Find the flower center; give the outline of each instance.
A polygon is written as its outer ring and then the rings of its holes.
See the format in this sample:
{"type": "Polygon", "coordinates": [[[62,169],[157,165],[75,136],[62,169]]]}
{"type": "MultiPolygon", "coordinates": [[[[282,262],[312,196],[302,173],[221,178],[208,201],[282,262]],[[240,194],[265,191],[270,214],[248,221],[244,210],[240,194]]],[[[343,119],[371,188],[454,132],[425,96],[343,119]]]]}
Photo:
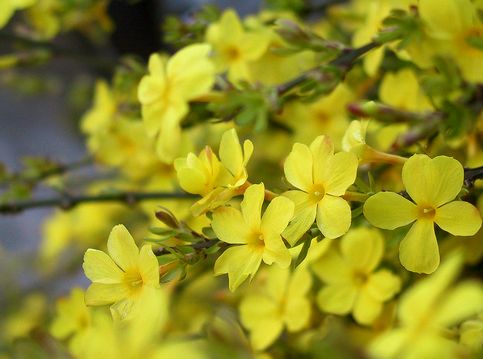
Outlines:
{"type": "Polygon", "coordinates": [[[124,282],[130,289],[135,290],[139,289],[141,288],[143,284],[143,280],[141,275],[139,271],[135,270],[131,270],[133,271],[129,271],[125,272],[124,277],[124,282]]]}
{"type": "Polygon", "coordinates": [[[435,208],[434,208],[430,206],[419,206],[418,210],[419,210],[418,218],[422,219],[426,219],[433,220],[435,215],[435,208]]]}
{"type": "Polygon", "coordinates": [[[228,48],[227,48],[225,53],[226,53],[227,58],[232,61],[234,61],[238,60],[241,56],[239,49],[236,47],[232,46],[228,48]]]}
{"type": "Polygon", "coordinates": [[[355,271],[353,274],[353,278],[354,284],[358,287],[362,286],[367,282],[368,276],[366,273],[359,271],[355,271]]]}
{"type": "Polygon", "coordinates": [[[315,202],[320,202],[318,201],[322,200],[325,195],[325,188],[322,186],[324,185],[316,184],[318,185],[314,185],[311,192],[309,193],[310,195],[311,200],[315,202]]]}

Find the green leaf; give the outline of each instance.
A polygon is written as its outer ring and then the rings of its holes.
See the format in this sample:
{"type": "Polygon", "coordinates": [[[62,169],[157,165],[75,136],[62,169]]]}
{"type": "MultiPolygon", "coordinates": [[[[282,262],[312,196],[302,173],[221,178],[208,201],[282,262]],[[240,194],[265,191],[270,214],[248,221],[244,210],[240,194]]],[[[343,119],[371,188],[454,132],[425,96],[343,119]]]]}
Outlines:
{"type": "Polygon", "coordinates": [[[311,243],[311,240],[310,239],[303,241],[303,245],[301,250],[299,254],[295,263],[295,267],[298,267],[306,257],[308,253],[309,248],[311,243]]]}

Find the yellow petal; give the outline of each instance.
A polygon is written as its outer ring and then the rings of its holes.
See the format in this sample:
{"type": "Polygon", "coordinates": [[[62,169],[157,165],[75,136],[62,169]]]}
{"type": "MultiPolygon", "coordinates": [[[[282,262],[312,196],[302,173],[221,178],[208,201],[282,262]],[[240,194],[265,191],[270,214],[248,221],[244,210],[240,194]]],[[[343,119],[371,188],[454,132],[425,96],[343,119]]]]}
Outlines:
{"type": "Polygon", "coordinates": [[[263,204],[264,198],[264,187],[263,183],[251,185],[245,192],[244,197],[241,203],[241,210],[244,220],[245,224],[249,230],[256,231],[260,230],[261,216],[261,209],[263,204]]]}
{"type": "Polygon", "coordinates": [[[139,270],[144,284],[155,287],[159,286],[159,264],[157,259],[152,250],[151,245],[147,244],[141,248],[139,256],[139,270]]]}
{"type": "Polygon", "coordinates": [[[265,247],[263,254],[263,260],[266,264],[270,265],[276,263],[283,268],[287,268],[291,262],[291,256],[289,251],[284,244],[280,235],[272,235],[264,237],[265,247]]]}
{"type": "Polygon", "coordinates": [[[193,168],[184,167],[177,169],[177,177],[181,188],[185,191],[190,193],[203,195],[205,191],[205,184],[206,179],[203,173],[197,169],[193,168]]]}
{"type": "Polygon", "coordinates": [[[430,274],[436,270],[439,265],[440,260],[438,244],[435,235],[433,222],[428,220],[417,220],[412,226],[409,231],[400,244],[399,251],[399,257],[402,265],[408,270],[413,272],[430,274]]]}
{"type": "Polygon", "coordinates": [[[280,234],[287,226],[289,222],[293,216],[295,204],[288,198],[279,196],[273,199],[268,206],[263,215],[261,224],[261,228],[263,233],[273,233],[280,234]]]}
{"type": "Polygon", "coordinates": [[[310,319],[311,311],[311,302],[307,298],[298,296],[299,297],[291,297],[287,298],[287,303],[286,307],[285,320],[287,327],[288,331],[293,332],[298,331],[302,329],[308,325],[310,319]]]}
{"type": "Polygon", "coordinates": [[[247,245],[240,245],[238,246],[230,247],[215,261],[214,270],[215,275],[219,275],[224,273],[228,273],[229,279],[229,288],[233,293],[249,276],[253,276],[257,271],[260,265],[262,258],[262,251],[252,249],[247,245]]]}
{"type": "Polygon", "coordinates": [[[138,98],[142,105],[149,105],[161,98],[165,89],[166,84],[163,78],[151,76],[148,75],[143,77],[140,82],[138,88],[138,98]]]}
{"type": "Polygon", "coordinates": [[[270,34],[265,32],[261,31],[257,33],[248,33],[243,36],[242,43],[242,56],[244,61],[253,61],[259,59],[266,51],[270,41],[270,34]]]}
{"type": "Polygon", "coordinates": [[[238,136],[235,129],[231,129],[223,133],[220,143],[219,153],[220,159],[224,167],[234,176],[239,175],[243,168],[243,155],[241,147],[238,136]]]}
{"type": "Polygon", "coordinates": [[[128,297],[116,302],[110,307],[111,315],[115,321],[120,321],[128,319],[132,319],[132,314],[135,310],[136,304],[139,304],[132,298],[128,297]]]}
{"type": "Polygon", "coordinates": [[[406,329],[395,329],[386,332],[376,337],[375,340],[370,343],[368,350],[371,355],[371,357],[383,359],[396,358],[407,348],[408,337],[413,333],[406,329]]]}
{"type": "Polygon", "coordinates": [[[166,67],[166,58],[159,55],[159,54],[155,53],[150,56],[148,63],[148,68],[149,72],[152,76],[162,78],[164,79],[166,75],[165,71],[166,67]]]}
{"type": "Polygon", "coordinates": [[[335,285],[342,284],[350,284],[352,281],[352,272],[349,267],[345,261],[340,255],[338,251],[333,246],[319,259],[313,263],[311,267],[317,276],[322,279],[326,283],[335,285]]]}
{"type": "Polygon", "coordinates": [[[456,160],[452,158],[444,156],[439,156],[432,159],[425,155],[415,154],[406,161],[403,167],[402,174],[403,182],[408,193],[415,202],[420,205],[429,205],[436,208],[454,199],[461,189],[463,182],[464,171],[462,165],[456,160]]]}
{"type": "Polygon", "coordinates": [[[372,323],[380,314],[382,310],[382,302],[375,299],[371,295],[364,291],[356,298],[354,305],[353,314],[355,319],[358,323],[368,325],[372,323]]]}
{"type": "Polygon", "coordinates": [[[354,183],[357,174],[358,162],[356,155],[351,152],[339,152],[332,157],[330,162],[329,173],[324,183],[326,193],[336,196],[340,196],[344,194],[348,187],[354,183]]]}
{"type": "Polygon", "coordinates": [[[316,221],[318,227],[326,238],[336,238],[341,236],[347,232],[350,227],[351,221],[351,210],[349,204],[343,199],[339,197],[334,197],[330,195],[325,195],[323,199],[318,203],[317,208],[316,221]]]}
{"type": "Polygon", "coordinates": [[[318,137],[310,144],[310,150],[312,154],[313,162],[313,182],[319,184],[325,184],[331,175],[331,168],[332,158],[334,154],[334,148],[333,143],[329,137],[323,135],[318,137]]]}
{"type": "Polygon", "coordinates": [[[112,283],[120,283],[122,280],[123,273],[121,270],[107,254],[101,251],[93,249],[88,249],[84,256],[84,260],[83,267],[85,274],[92,282],[105,283],[105,284],[112,283]]]}
{"type": "Polygon", "coordinates": [[[88,288],[86,292],[85,297],[86,305],[107,305],[121,300],[129,295],[129,291],[127,287],[123,284],[110,284],[92,283],[88,288]]]}
{"type": "Polygon", "coordinates": [[[179,151],[181,140],[181,133],[180,122],[183,117],[187,114],[189,109],[187,103],[179,103],[174,106],[170,106],[164,114],[162,120],[159,136],[156,143],[156,152],[160,160],[165,163],[171,164],[178,155],[179,157],[179,151]]]}
{"type": "Polygon", "coordinates": [[[384,250],[384,240],[379,231],[362,227],[349,231],[342,239],[340,243],[340,247],[342,255],[346,261],[350,264],[352,268],[361,270],[365,273],[370,273],[376,268],[380,261],[384,250]]]}
{"type": "Polygon", "coordinates": [[[453,201],[442,206],[436,209],[434,220],[440,228],[454,235],[461,236],[470,236],[476,234],[481,227],[482,221],[480,214],[477,208],[467,202],[461,201],[453,201]]]}
{"type": "Polygon", "coordinates": [[[381,301],[385,301],[389,299],[399,292],[401,287],[401,281],[399,277],[395,275],[391,272],[385,269],[382,269],[370,275],[367,283],[365,289],[374,299],[381,301]]]}
{"type": "Polygon", "coordinates": [[[139,249],[138,249],[133,238],[124,225],[115,225],[111,231],[108,239],[107,246],[109,254],[119,267],[125,271],[129,269],[136,268],[138,264],[139,249]]]}
{"type": "Polygon", "coordinates": [[[249,240],[250,232],[246,224],[240,211],[231,207],[219,207],[213,214],[213,219],[211,226],[219,239],[226,243],[235,244],[241,244],[245,243],[249,240]]]}
{"type": "Polygon", "coordinates": [[[483,288],[481,283],[468,281],[459,285],[448,293],[441,299],[441,303],[437,309],[436,322],[442,327],[449,327],[463,320],[476,315],[483,310],[483,288]]]}
{"type": "Polygon", "coordinates": [[[286,159],[284,165],[284,170],[285,176],[290,184],[307,192],[311,189],[313,182],[312,174],[313,166],[312,154],[310,150],[305,144],[295,143],[292,150],[286,159]]]}
{"type": "Polygon", "coordinates": [[[408,224],[414,221],[417,217],[418,211],[416,205],[396,193],[388,192],[379,192],[367,199],[364,205],[363,210],[364,215],[371,224],[377,227],[385,229],[394,229],[408,224]]]}
{"type": "Polygon", "coordinates": [[[175,89],[177,94],[188,100],[198,97],[209,91],[214,82],[214,64],[208,59],[208,55],[211,49],[210,45],[206,44],[194,44],[185,47],[176,53],[169,61],[167,67],[167,75],[171,82],[170,85],[175,89]]]}
{"type": "Polygon", "coordinates": [[[317,204],[309,200],[309,195],[301,191],[294,190],[286,192],[282,194],[292,200],[295,204],[294,216],[288,227],[284,231],[282,235],[290,244],[292,247],[299,240],[306,231],[310,229],[315,220],[317,208],[317,204]]]}
{"type": "Polygon", "coordinates": [[[323,288],[320,291],[317,296],[317,304],[322,310],[330,313],[343,315],[348,313],[352,310],[357,294],[356,288],[349,284],[341,284],[337,285],[330,285],[323,288]]]}

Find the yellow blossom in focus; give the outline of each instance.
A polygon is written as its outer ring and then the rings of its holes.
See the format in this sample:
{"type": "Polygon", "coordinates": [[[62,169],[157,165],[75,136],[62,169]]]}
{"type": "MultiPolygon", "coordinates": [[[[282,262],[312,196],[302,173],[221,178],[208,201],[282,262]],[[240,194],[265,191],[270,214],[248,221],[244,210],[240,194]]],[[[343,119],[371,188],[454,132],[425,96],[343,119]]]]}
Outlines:
{"type": "Polygon", "coordinates": [[[87,290],[85,298],[87,305],[105,305],[112,304],[111,311],[114,317],[121,319],[127,319],[142,296],[151,296],[159,287],[159,267],[157,259],[151,249],[151,245],[145,245],[139,250],[130,234],[123,225],[117,225],[112,230],[109,236],[107,244],[109,255],[101,251],[93,249],[88,249],[84,256],[83,268],[86,276],[93,282],[87,290]]]}
{"type": "Polygon", "coordinates": [[[38,0],[2,0],[0,3],[0,29],[4,27],[13,15],[15,11],[27,8],[35,4],[38,0]]]}
{"type": "Polygon", "coordinates": [[[372,196],[365,202],[363,210],[365,216],[371,224],[377,227],[391,230],[414,222],[409,231],[401,242],[399,249],[399,256],[401,263],[407,270],[420,273],[431,273],[435,271],[440,261],[439,250],[434,228],[435,223],[442,229],[454,235],[463,236],[470,236],[475,234],[481,226],[481,217],[477,208],[467,202],[454,200],[462,188],[464,173],[462,165],[455,159],[444,156],[439,156],[432,159],[425,155],[416,154],[407,160],[403,167],[402,174],[402,179],[407,192],[415,203],[393,192],[380,192],[372,196]]]}
{"type": "Polygon", "coordinates": [[[341,197],[350,185],[354,183],[356,177],[358,162],[356,156],[349,152],[340,152],[335,154],[332,142],[327,136],[319,136],[311,143],[310,147],[300,143],[295,143],[291,152],[285,161],[284,166],[285,175],[289,183],[299,189],[289,191],[283,194],[296,204],[294,218],[283,235],[292,246],[309,229],[315,220],[324,237],[331,238],[339,237],[348,231],[351,223],[351,210],[349,204],[341,197]]]}
{"type": "Polygon", "coordinates": [[[242,324],[250,331],[250,338],[252,345],[255,350],[264,350],[280,336],[285,326],[289,332],[295,332],[300,330],[307,326],[309,322],[311,311],[311,304],[307,296],[312,283],[311,275],[307,269],[303,267],[299,267],[291,274],[290,270],[274,266],[267,269],[267,276],[263,282],[259,284],[262,287],[260,293],[250,293],[244,296],[240,305],[240,315],[242,324]]]}
{"type": "Polygon", "coordinates": [[[250,32],[245,30],[238,16],[234,10],[230,9],[224,12],[218,22],[210,25],[207,30],[206,35],[206,41],[213,46],[215,63],[218,72],[228,71],[228,77],[231,81],[235,82],[239,80],[251,80],[250,67],[250,62],[257,60],[265,53],[270,42],[271,36],[269,31],[262,29],[250,32]]]}
{"type": "Polygon", "coordinates": [[[214,82],[214,67],[208,56],[211,47],[206,44],[194,44],[186,47],[176,53],[168,60],[157,54],[151,55],[148,66],[150,73],[142,78],[138,87],[138,98],[142,105],[142,115],[146,131],[151,138],[157,136],[156,148],[159,158],[166,163],[171,163],[178,154],[179,147],[181,140],[181,133],[180,122],[189,111],[188,102],[207,93],[211,88],[214,82]]]}
{"type": "Polygon", "coordinates": [[[208,146],[197,156],[190,152],[187,157],[176,159],[174,164],[181,188],[187,192],[203,196],[203,198],[194,204],[191,209],[194,216],[198,216],[207,211],[213,209],[222,205],[236,195],[239,188],[246,184],[248,176],[246,166],[253,152],[253,143],[249,140],[245,140],[242,148],[237,134],[235,128],[224,132],[220,144],[219,153],[220,161],[218,158],[208,146]]]}
{"type": "Polygon", "coordinates": [[[444,328],[448,328],[477,313],[483,309],[483,289],[480,282],[465,281],[450,289],[450,285],[461,270],[462,256],[452,254],[433,275],[420,281],[403,294],[397,311],[398,325],[394,328],[380,335],[370,344],[369,349],[371,356],[377,359],[393,358],[406,359],[445,358],[449,359],[457,357],[459,347],[458,343],[448,338],[444,328]]]}
{"type": "Polygon", "coordinates": [[[262,217],[261,213],[262,205],[264,201],[265,189],[263,183],[249,186],[245,192],[243,201],[241,203],[241,211],[232,207],[221,207],[214,211],[213,215],[212,228],[220,240],[233,246],[225,250],[217,260],[214,267],[215,275],[228,273],[230,290],[234,291],[247,277],[251,277],[257,272],[262,260],[268,265],[275,263],[286,269],[291,263],[291,256],[280,235],[292,217],[294,208],[293,202],[284,197],[277,197],[270,202],[262,217]]]}
{"type": "Polygon", "coordinates": [[[400,290],[401,282],[399,278],[387,269],[376,270],[382,258],[384,251],[384,240],[380,232],[374,229],[358,228],[350,231],[342,238],[339,245],[332,244],[331,248],[318,260],[313,263],[312,267],[315,272],[327,285],[320,290],[317,299],[317,303],[322,310],[327,312],[341,315],[351,313],[357,322],[361,324],[370,324],[381,315],[384,302],[389,300],[400,290]]]}

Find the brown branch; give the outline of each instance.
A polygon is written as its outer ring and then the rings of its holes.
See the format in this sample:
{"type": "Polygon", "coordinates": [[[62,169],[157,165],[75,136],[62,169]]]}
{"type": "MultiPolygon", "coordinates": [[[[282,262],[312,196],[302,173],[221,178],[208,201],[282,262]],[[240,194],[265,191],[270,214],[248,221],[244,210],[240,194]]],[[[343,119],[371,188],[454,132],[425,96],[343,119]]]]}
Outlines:
{"type": "Polygon", "coordinates": [[[118,202],[124,203],[128,205],[133,205],[141,201],[157,199],[190,199],[197,198],[197,196],[190,194],[178,192],[118,192],[98,195],[63,195],[50,198],[42,199],[22,200],[9,202],[0,204],[0,214],[15,214],[30,209],[36,208],[57,207],[64,210],[71,209],[76,206],[83,203],[118,202]]]}

